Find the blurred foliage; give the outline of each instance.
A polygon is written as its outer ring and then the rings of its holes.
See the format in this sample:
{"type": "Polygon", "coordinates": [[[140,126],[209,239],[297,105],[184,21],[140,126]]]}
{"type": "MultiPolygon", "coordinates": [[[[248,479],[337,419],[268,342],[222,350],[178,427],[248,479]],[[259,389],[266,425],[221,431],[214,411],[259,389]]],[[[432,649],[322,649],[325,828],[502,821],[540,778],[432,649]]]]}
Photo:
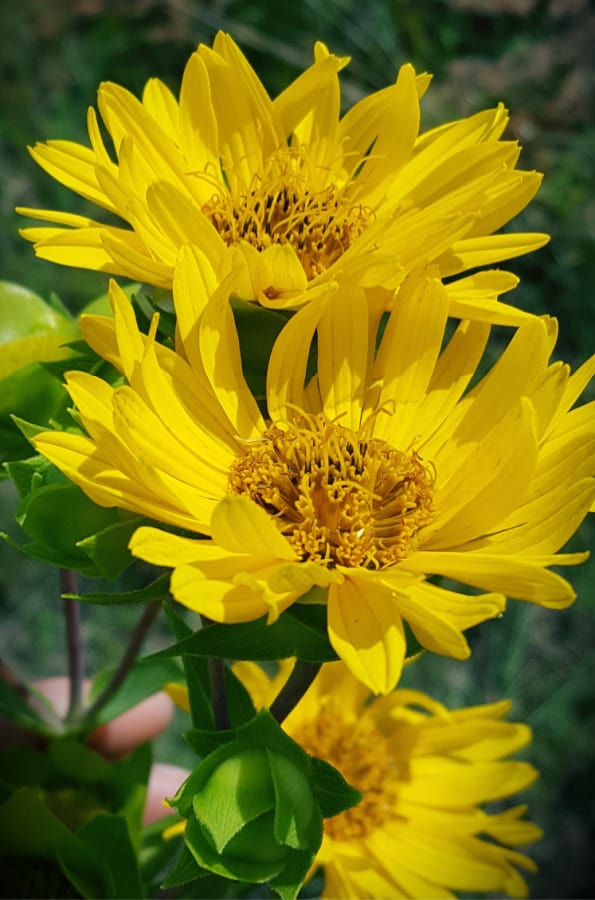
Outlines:
{"type": "MultiPolygon", "coordinates": [[[[17,228],[26,223],[13,212],[15,204],[90,213],[84,202],[47,176],[28,158],[24,147],[38,140],[62,138],[86,142],[85,113],[101,80],[117,81],[138,95],[148,77],[159,76],[176,92],[187,57],[199,41],[210,43],[217,28],[228,29],[244,50],[273,95],[311,61],[313,41],[323,39],[333,51],[353,57],[342,77],[344,106],[392,81],[400,64],[407,60],[436,76],[423,104],[425,127],[472,113],[502,100],[512,113],[508,135],[522,143],[521,168],[544,171],[544,183],[536,199],[510,228],[550,232],[549,246],[508,266],[523,279],[513,302],[536,313],[548,312],[561,320],[558,353],[576,366],[592,351],[595,326],[595,71],[591,60],[595,36],[595,12],[589,0],[371,0],[305,0],[297,4],[235,0],[23,0],[18,4],[1,4],[0,14],[0,279],[21,283],[47,299],[54,290],[73,314],[106,289],[106,276],[34,261],[32,248],[18,237],[17,228]]],[[[532,813],[547,834],[535,852],[541,871],[532,881],[533,897],[591,897],[595,891],[589,861],[595,837],[594,643],[595,631],[594,566],[567,572],[579,595],[575,606],[561,614],[514,602],[503,618],[474,630],[472,661],[460,663],[427,655],[406,670],[405,683],[433,692],[438,699],[453,704],[490,701],[504,694],[513,698],[513,717],[526,719],[534,728],[535,743],[527,752],[543,775],[528,797],[532,813]]],[[[55,675],[64,668],[56,573],[33,561],[20,560],[7,546],[0,546],[0,605],[6,657],[27,675],[55,675]]],[[[100,668],[117,658],[122,639],[138,616],[134,608],[102,609],[83,610],[90,667],[100,668]]],[[[19,539],[13,519],[16,501],[5,484],[0,495],[0,527],[19,539]]],[[[179,738],[173,736],[160,752],[184,764],[179,738]]],[[[586,525],[571,549],[592,544],[593,526],[586,525]]],[[[159,634],[153,635],[146,651],[160,647],[159,634]]],[[[136,588],[125,574],[121,589],[136,588]]]]}

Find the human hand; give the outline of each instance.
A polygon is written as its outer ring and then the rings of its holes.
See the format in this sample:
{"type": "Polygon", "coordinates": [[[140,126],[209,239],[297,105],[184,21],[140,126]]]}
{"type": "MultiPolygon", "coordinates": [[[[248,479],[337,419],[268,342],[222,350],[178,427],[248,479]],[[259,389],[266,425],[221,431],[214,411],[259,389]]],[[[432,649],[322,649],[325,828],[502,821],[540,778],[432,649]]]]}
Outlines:
{"type": "MultiPolygon", "coordinates": [[[[172,719],[174,707],[172,702],[165,692],[161,691],[147,698],[109,722],[91,731],[86,740],[87,745],[109,759],[117,759],[125,756],[147,740],[153,740],[166,729],[172,719]]],[[[174,795],[182,782],[189,774],[187,770],[178,766],[157,762],[152,768],[148,784],[147,797],[144,815],[145,825],[171,814],[171,810],[164,803],[164,799],[174,795]]],[[[58,676],[39,680],[34,683],[34,688],[48,700],[57,716],[63,718],[68,708],[69,678],[58,676]]],[[[39,736],[6,719],[0,718],[0,746],[36,746],[39,742],[39,736]]],[[[90,681],[84,681],[83,696],[90,690],[90,681]]]]}

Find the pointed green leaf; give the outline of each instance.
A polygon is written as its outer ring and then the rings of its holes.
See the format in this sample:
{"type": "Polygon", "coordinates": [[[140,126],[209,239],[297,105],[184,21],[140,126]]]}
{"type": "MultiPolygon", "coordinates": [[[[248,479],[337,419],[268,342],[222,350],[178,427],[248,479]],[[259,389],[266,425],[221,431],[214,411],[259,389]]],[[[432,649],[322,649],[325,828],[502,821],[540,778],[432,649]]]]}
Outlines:
{"type": "Polygon", "coordinates": [[[269,882],[270,887],[277,893],[282,900],[295,900],[300,892],[308,872],[315,858],[315,852],[305,851],[296,851],[289,855],[284,866],[277,876],[273,877],[269,882]]]}
{"type": "Polygon", "coordinates": [[[258,661],[275,660],[294,656],[305,661],[320,662],[335,660],[337,656],[330,644],[327,634],[320,631],[317,624],[301,621],[293,614],[292,610],[287,610],[272,624],[267,626],[266,617],[252,622],[233,624],[210,624],[155,656],[172,656],[184,654],[258,661]]]}
{"type": "Polygon", "coordinates": [[[123,514],[122,520],[109,525],[101,530],[78,542],[77,546],[85,552],[105,578],[114,579],[132,562],[132,556],[128,548],[129,541],[135,530],[146,521],[143,517],[123,514]]]}
{"type": "Polygon", "coordinates": [[[315,810],[312,793],[308,780],[300,770],[285,757],[277,753],[267,752],[276,797],[274,829],[275,836],[279,842],[296,849],[305,850],[310,849],[312,838],[312,821],[318,819],[318,830],[322,840],[322,827],[320,814],[315,810]]]}
{"type": "Polygon", "coordinates": [[[165,599],[169,596],[168,586],[169,582],[169,575],[163,575],[143,588],[126,592],[115,593],[97,592],[91,592],[83,594],[63,594],[66,598],[97,605],[113,606],[134,605],[165,599]]]}
{"type": "MultiPolygon", "coordinates": [[[[215,723],[210,690],[210,679],[207,659],[194,656],[182,655],[182,663],[184,668],[190,712],[193,725],[199,729],[214,729],[215,723]]],[[[169,604],[164,604],[165,615],[175,637],[179,640],[192,635],[192,630],[173,607],[169,604]]]]}
{"type": "Polygon", "coordinates": [[[311,757],[312,766],[310,780],[311,786],[324,818],[332,817],[356,805],[362,798],[362,794],[350,785],[343,777],[340,772],[327,762],[315,757],[311,757]]]}
{"type": "Polygon", "coordinates": [[[227,743],[235,737],[235,731],[226,729],[222,730],[217,730],[213,727],[209,729],[194,728],[184,732],[184,739],[188,745],[198,756],[203,758],[208,756],[223,745],[227,743]]]}
{"type": "Polygon", "coordinates": [[[183,885],[199,878],[205,877],[208,873],[205,869],[199,866],[195,858],[184,843],[179,855],[175,862],[173,867],[161,885],[161,889],[165,890],[183,885]]]}
{"type": "Polygon", "coordinates": [[[141,898],[145,896],[140,877],[136,855],[131,841],[127,823],[123,816],[102,814],[97,816],[79,830],[78,837],[97,853],[109,869],[114,886],[116,897],[141,898]]]}
{"type": "MultiPolygon", "coordinates": [[[[238,678],[230,667],[226,667],[225,674],[227,704],[230,723],[233,728],[237,728],[247,722],[254,717],[256,713],[256,709],[249,693],[245,686],[238,678]]],[[[194,659],[195,661],[199,658],[193,657],[184,657],[184,659],[194,659]]]]}
{"type": "Polygon", "coordinates": [[[71,568],[92,576],[102,575],[101,570],[77,544],[83,540],[119,521],[118,510],[100,507],[92,501],[77,487],[70,483],[45,485],[31,492],[23,501],[17,519],[32,541],[19,548],[26,554],[64,568],[71,568]]]}

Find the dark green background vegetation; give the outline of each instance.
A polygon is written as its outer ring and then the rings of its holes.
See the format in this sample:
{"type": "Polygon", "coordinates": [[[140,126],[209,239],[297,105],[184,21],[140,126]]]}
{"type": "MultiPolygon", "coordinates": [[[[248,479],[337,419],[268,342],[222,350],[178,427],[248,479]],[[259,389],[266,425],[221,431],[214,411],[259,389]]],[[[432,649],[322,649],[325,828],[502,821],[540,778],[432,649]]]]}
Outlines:
{"type": "MultiPolygon", "coordinates": [[[[101,80],[114,80],[139,94],[148,77],[159,76],[176,92],[187,57],[199,41],[210,43],[217,28],[228,30],[241,45],[273,95],[310,62],[314,40],[323,39],[334,52],[353,56],[342,80],[345,106],[392,81],[400,64],[407,60],[436,77],[424,101],[425,127],[471,113],[502,100],[513,113],[508,135],[522,142],[521,167],[546,173],[538,198],[510,227],[517,230],[548,231],[553,237],[547,248],[507,266],[523,278],[513,302],[531,311],[556,315],[561,323],[557,354],[576,366],[592,351],[595,328],[595,75],[590,58],[595,37],[595,15],[588,0],[406,0],[309,0],[292,4],[270,0],[193,2],[189,0],[21,0],[0,6],[0,279],[23,283],[46,297],[54,290],[73,312],[106,289],[106,277],[36,261],[30,246],[18,237],[15,204],[85,212],[85,204],[38,169],[26,154],[25,145],[55,137],[86,141],[85,114],[101,80]]],[[[513,715],[534,727],[534,744],[525,755],[540,768],[543,777],[527,796],[532,816],[547,834],[534,851],[541,872],[530,880],[532,897],[593,897],[592,848],[595,842],[595,732],[595,570],[590,564],[567,572],[579,595],[572,609],[559,613],[513,602],[503,618],[474,630],[472,660],[462,663],[427,656],[406,671],[405,681],[453,705],[483,702],[507,696],[514,700],[513,715]]],[[[26,677],[61,674],[64,663],[56,574],[0,546],[0,613],[2,617],[2,655],[26,677]]],[[[91,670],[112,664],[138,612],[83,609],[91,670]]],[[[0,495],[0,527],[13,532],[14,498],[5,484],[0,495]]],[[[159,744],[159,755],[178,762],[179,738],[174,734],[159,744]]],[[[586,524],[572,543],[572,549],[590,547],[594,529],[586,524]]],[[[147,647],[156,648],[164,638],[158,631],[147,647]]]]}

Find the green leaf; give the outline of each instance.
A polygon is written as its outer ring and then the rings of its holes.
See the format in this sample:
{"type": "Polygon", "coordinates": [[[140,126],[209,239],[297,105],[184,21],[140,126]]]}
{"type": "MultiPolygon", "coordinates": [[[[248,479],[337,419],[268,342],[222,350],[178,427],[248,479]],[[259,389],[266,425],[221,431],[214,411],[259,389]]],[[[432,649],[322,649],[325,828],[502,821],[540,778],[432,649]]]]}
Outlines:
{"type": "MultiPolygon", "coordinates": [[[[226,667],[225,672],[226,691],[228,712],[230,723],[232,728],[236,728],[244,724],[254,717],[257,712],[249,692],[230,667],[226,667]]],[[[200,659],[185,656],[184,659],[200,659]]]]}
{"type": "Polygon", "coordinates": [[[48,759],[55,767],[58,772],[81,785],[94,785],[107,782],[111,779],[112,768],[107,759],[84,745],[77,739],[70,737],[64,737],[53,740],[48,747],[47,754],[48,759]]]}
{"type": "MultiPolygon", "coordinates": [[[[144,658],[136,662],[118,691],[98,713],[92,723],[93,727],[106,723],[149,696],[163,689],[164,685],[170,681],[179,682],[182,678],[182,670],[180,664],[173,660],[153,657],[144,658]]],[[[101,692],[110,680],[114,670],[110,668],[98,674],[92,683],[90,693],[90,700],[94,700],[101,692]]]]}
{"type": "MultiPolygon", "coordinates": [[[[311,788],[305,775],[282,754],[267,752],[276,797],[275,810],[274,833],[278,841],[295,849],[306,850],[312,846],[312,823],[315,816],[315,809],[311,788]]],[[[322,832],[319,828],[318,845],[322,838],[322,832]]]]}
{"type": "Polygon", "coordinates": [[[112,763],[112,771],[111,784],[115,803],[113,809],[124,816],[127,822],[131,839],[137,855],[141,852],[143,844],[143,822],[149,781],[153,759],[153,747],[151,742],[147,741],[125,757],[112,763]]]}
{"type": "Polygon", "coordinates": [[[51,374],[40,364],[34,362],[18,369],[0,380],[0,456],[4,459],[22,459],[31,455],[31,446],[19,427],[15,423],[15,419],[32,420],[47,428],[49,423],[67,403],[67,395],[61,381],[51,374]]]}
{"type": "Polygon", "coordinates": [[[308,851],[298,851],[289,855],[288,859],[279,874],[269,881],[270,886],[281,898],[281,900],[296,900],[308,872],[315,857],[315,853],[308,851]]]}
{"type": "Polygon", "coordinates": [[[32,541],[19,547],[27,555],[63,568],[71,568],[90,576],[101,576],[103,572],[78,545],[82,541],[118,522],[119,514],[117,510],[100,507],[92,501],[77,487],[70,483],[60,484],[47,484],[31,492],[23,501],[17,519],[32,541]]]}
{"type": "Polygon", "coordinates": [[[124,518],[120,521],[116,522],[78,542],[77,546],[85,552],[105,578],[114,579],[125,569],[129,566],[132,560],[132,556],[128,548],[129,541],[135,530],[147,520],[142,517],[123,513],[124,518]]]}
{"type": "MultiPolygon", "coordinates": [[[[183,654],[182,661],[188,693],[189,707],[193,725],[197,728],[210,730],[215,728],[214,712],[212,705],[210,687],[210,679],[207,660],[203,658],[190,656],[183,654]]],[[[168,604],[164,604],[164,611],[172,632],[177,639],[183,639],[192,634],[192,630],[173,607],[168,604]]]]}
{"type": "MultiPolygon", "coordinates": [[[[167,649],[158,653],[154,657],[168,657],[184,654],[256,661],[270,661],[294,656],[305,661],[314,662],[323,662],[337,659],[336,653],[331,646],[326,632],[321,632],[318,627],[297,618],[292,608],[281,615],[277,621],[268,626],[265,617],[252,622],[235,624],[210,624],[167,649]]],[[[305,615],[300,609],[299,616],[305,615]]]]}
{"type": "Polygon", "coordinates": [[[47,730],[47,725],[43,720],[27,703],[23,696],[2,679],[0,679],[0,715],[5,717],[35,731],[43,731],[47,730]]]}
{"type": "Polygon", "coordinates": [[[190,748],[200,757],[207,757],[224,744],[227,743],[235,738],[235,731],[231,729],[218,729],[212,728],[208,729],[194,728],[184,732],[184,739],[190,748]]]}
{"type": "Polygon", "coordinates": [[[70,356],[70,351],[63,346],[77,334],[78,330],[73,320],[50,306],[40,297],[22,286],[8,282],[0,282],[0,458],[5,459],[18,459],[30,455],[30,449],[11,419],[13,415],[47,424],[65,403],[66,394],[60,381],[40,365],[41,361],[59,359],[70,356]]]}
{"type": "Polygon", "coordinates": [[[180,821],[175,813],[143,827],[141,846],[138,854],[141,876],[147,896],[157,897],[165,874],[171,869],[182,845],[181,836],[165,840],[163,836],[164,830],[180,821]]]}
{"type": "Polygon", "coordinates": [[[14,792],[0,808],[0,848],[3,856],[52,859],[57,860],[64,873],[84,898],[110,898],[114,896],[109,875],[100,858],[52,812],[48,808],[39,797],[35,789],[24,787],[14,792]]]}
{"type": "Polygon", "coordinates": [[[187,846],[183,843],[181,851],[172,868],[165,880],[161,885],[161,889],[164,890],[186,884],[192,881],[206,876],[209,873],[199,865],[187,846]]]}
{"type": "Polygon", "coordinates": [[[310,778],[311,786],[319,805],[324,818],[332,817],[357,804],[362,798],[362,794],[350,785],[343,777],[340,772],[327,762],[315,757],[311,757],[312,768],[310,778]]]}
{"type": "Polygon", "coordinates": [[[168,603],[163,606],[165,616],[174,636],[179,641],[193,634],[192,629],[180,615],[173,605],[168,603]]]}
{"type": "Polygon", "coordinates": [[[143,588],[126,592],[115,593],[97,592],[91,592],[83,594],[63,594],[66,598],[97,605],[113,606],[136,605],[163,599],[169,597],[169,574],[161,576],[143,588]]]}
{"type": "Polygon", "coordinates": [[[233,296],[231,303],[239,339],[243,373],[256,399],[265,398],[266,373],[273,345],[279,333],[289,318],[289,314],[264,308],[255,303],[245,301],[233,296]]]}
{"type": "Polygon", "coordinates": [[[210,689],[210,678],[208,668],[208,661],[204,658],[188,656],[185,653],[182,657],[192,722],[196,727],[210,729],[215,727],[215,721],[210,689]]]}
{"type": "Polygon", "coordinates": [[[237,729],[237,739],[249,746],[260,747],[268,751],[278,753],[288,758],[309,777],[311,769],[311,758],[283,729],[275,719],[267,708],[263,708],[248,723],[237,729]]]}
{"type": "Polygon", "coordinates": [[[55,767],[48,759],[46,754],[29,747],[10,746],[0,750],[0,770],[2,774],[2,779],[14,789],[26,786],[42,785],[55,775],[55,767]]]}
{"type": "Polygon", "coordinates": [[[78,331],[73,320],[58,313],[39,296],[25,287],[3,280],[0,284],[0,343],[2,350],[0,361],[0,380],[28,363],[49,359],[55,359],[64,354],[61,345],[75,336],[78,331]]]}
{"type": "Polygon", "coordinates": [[[141,880],[135,851],[131,841],[127,823],[123,816],[105,814],[97,816],[78,831],[78,837],[97,853],[109,869],[113,881],[115,896],[120,898],[124,897],[141,898],[145,896],[141,880]]]}

